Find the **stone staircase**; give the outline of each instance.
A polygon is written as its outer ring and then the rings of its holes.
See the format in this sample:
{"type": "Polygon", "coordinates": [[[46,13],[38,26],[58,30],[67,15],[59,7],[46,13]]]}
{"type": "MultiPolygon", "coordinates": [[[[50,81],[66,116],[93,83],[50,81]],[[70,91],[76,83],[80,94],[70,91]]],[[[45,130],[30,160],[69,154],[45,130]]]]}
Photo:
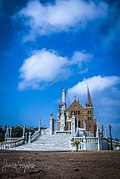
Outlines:
{"type": "Polygon", "coordinates": [[[18,150],[35,151],[66,151],[70,150],[70,140],[72,139],[72,135],[71,134],[67,134],[63,133],[63,134],[50,135],[48,131],[46,130],[45,132],[45,130],[41,132],[41,136],[39,136],[39,138],[35,141],[31,143],[28,143],[18,147],[12,148],[12,150],[18,150]]]}

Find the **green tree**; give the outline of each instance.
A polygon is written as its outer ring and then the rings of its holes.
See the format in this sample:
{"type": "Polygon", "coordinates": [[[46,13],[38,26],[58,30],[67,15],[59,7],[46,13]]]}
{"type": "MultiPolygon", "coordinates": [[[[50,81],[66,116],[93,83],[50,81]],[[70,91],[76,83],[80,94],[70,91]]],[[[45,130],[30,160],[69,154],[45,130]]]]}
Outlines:
{"type": "Polygon", "coordinates": [[[76,151],[78,151],[78,147],[80,143],[80,141],[78,140],[73,140],[71,143],[72,146],[76,146],[76,151]]]}
{"type": "Polygon", "coordinates": [[[16,126],[12,126],[12,133],[11,137],[22,137],[23,133],[23,127],[20,125],[14,125],[16,126]]]}
{"type": "MultiPolygon", "coordinates": [[[[23,126],[21,125],[14,125],[16,126],[12,126],[12,133],[11,137],[22,137],[23,133],[23,126]]],[[[25,128],[25,134],[26,132],[28,134],[30,131],[33,136],[34,132],[38,130],[38,128],[28,127],[25,128]]]]}

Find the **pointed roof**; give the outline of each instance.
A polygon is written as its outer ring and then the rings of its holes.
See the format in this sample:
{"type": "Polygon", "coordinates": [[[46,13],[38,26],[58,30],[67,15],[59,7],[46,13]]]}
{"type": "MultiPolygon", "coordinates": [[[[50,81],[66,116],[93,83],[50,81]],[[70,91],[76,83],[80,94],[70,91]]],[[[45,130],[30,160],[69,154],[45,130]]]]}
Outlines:
{"type": "Polygon", "coordinates": [[[91,99],[89,89],[88,84],[87,86],[87,100],[86,104],[92,104],[91,101],[91,99]]]}
{"type": "Polygon", "coordinates": [[[62,91],[65,91],[63,84],[62,86],[62,91]]]}
{"type": "Polygon", "coordinates": [[[77,108],[81,108],[79,109],[84,110],[84,108],[80,103],[79,105],[78,100],[77,102],[75,98],[74,100],[67,109],[67,112],[72,106],[76,106],[75,105],[79,107],[77,108]]]}

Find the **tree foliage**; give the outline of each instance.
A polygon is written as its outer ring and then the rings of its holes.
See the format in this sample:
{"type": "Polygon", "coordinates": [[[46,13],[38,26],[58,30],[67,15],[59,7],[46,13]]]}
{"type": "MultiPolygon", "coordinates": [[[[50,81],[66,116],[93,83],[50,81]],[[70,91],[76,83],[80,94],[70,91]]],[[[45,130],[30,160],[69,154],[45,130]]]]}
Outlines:
{"type": "MultiPolygon", "coordinates": [[[[22,137],[23,133],[23,126],[21,125],[18,125],[10,127],[12,128],[12,133],[11,137],[22,137]]],[[[29,134],[27,133],[31,132],[32,136],[37,129],[38,131],[38,128],[29,127],[25,127],[25,133],[29,134]]]]}
{"type": "Polygon", "coordinates": [[[12,130],[11,137],[22,137],[23,133],[23,127],[19,125],[15,125],[17,126],[12,126],[11,128],[12,130]]]}
{"type": "Polygon", "coordinates": [[[4,131],[1,125],[0,128],[0,142],[3,142],[4,140],[4,131]]]}

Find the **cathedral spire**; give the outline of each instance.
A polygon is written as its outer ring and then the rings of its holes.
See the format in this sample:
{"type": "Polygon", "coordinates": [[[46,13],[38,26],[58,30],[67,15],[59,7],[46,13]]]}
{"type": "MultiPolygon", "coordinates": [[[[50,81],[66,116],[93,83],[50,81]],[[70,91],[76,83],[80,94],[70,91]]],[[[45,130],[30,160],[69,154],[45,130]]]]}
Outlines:
{"type": "Polygon", "coordinates": [[[66,104],[66,93],[63,85],[62,87],[62,95],[61,102],[65,104],[66,104]]]}
{"type": "Polygon", "coordinates": [[[87,87],[87,100],[86,105],[91,105],[92,103],[91,104],[91,99],[89,89],[88,84],[87,87]]]}

